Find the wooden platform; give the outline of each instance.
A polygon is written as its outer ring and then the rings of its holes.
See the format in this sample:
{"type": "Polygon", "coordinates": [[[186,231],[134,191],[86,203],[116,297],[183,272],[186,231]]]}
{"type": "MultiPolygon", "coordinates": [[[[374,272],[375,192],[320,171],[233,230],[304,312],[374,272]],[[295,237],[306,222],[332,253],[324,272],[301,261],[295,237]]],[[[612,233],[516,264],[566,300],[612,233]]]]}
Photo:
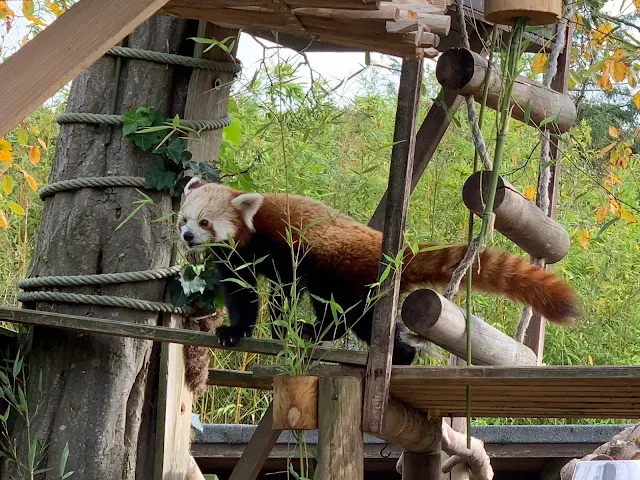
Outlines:
{"type": "MultiPolygon", "coordinates": [[[[629,419],[640,418],[640,367],[630,366],[594,366],[590,367],[556,366],[524,367],[431,367],[411,366],[393,368],[389,395],[399,402],[432,415],[466,417],[466,385],[472,385],[472,416],[477,417],[520,418],[610,418],[629,419]]],[[[269,367],[261,367],[252,375],[246,372],[210,371],[209,383],[250,388],[270,389],[270,382],[264,380],[275,371],[269,367]]],[[[309,374],[321,376],[334,375],[351,375],[364,376],[364,369],[360,367],[333,366],[323,365],[314,368],[309,374]]]]}

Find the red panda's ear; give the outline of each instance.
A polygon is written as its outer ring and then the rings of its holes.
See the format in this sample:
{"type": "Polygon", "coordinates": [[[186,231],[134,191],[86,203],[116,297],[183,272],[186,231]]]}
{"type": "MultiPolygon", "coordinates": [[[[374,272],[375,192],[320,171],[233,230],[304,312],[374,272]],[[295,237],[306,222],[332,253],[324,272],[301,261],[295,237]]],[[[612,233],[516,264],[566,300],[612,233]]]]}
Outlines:
{"type": "Polygon", "coordinates": [[[189,181],[185,186],[184,191],[185,198],[191,191],[192,191],[204,185],[205,183],[200,177],[194,176],[189,181]]]}
{"type": "Polygon", "coordinates": [[[239,211],[243,219],[250,230],[253,230],[253,219],[262,204],[264,197],[258,193],[245,193],[237,196],[231,200],[231,203],[234,208],[239,211]]]}

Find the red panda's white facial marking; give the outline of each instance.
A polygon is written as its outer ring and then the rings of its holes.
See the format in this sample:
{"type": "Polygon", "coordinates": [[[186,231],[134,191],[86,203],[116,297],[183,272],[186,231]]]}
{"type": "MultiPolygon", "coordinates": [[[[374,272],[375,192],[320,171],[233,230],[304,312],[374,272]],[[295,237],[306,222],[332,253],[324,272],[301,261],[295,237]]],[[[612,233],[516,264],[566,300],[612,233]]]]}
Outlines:
{"type": "Polygon", "coordinates": [[[229,236],[236,239],[239,228],[243,222],[252,232],[253,228],[253,218],[262,204],[264,196],[254,193],[238,194],[230,188],[220,184],[210,183],[205,183],[195,176],[186,186],[184,191],[185,197],[177,225],[182,239],[192,248],[202,244],[227,241],[229,236]]]}

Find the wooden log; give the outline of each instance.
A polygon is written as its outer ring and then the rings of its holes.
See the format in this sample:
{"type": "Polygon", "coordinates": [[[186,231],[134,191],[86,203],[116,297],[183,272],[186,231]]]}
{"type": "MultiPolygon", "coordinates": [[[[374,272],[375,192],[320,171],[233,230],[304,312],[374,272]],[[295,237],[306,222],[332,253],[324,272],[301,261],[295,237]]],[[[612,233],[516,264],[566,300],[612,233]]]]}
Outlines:
{"type": "MultiPolygon", "coordinates": [[[[525,121],[526,111],[530,110],[529,125],[539,126],[546,119],[555,118],[542,127],[557,133],[564,133],[572,127],[576,119],[576,108],[571,98],[530,80],[523,76],[519,76],[515,81],[511,99],[512,117],[521,121],[525,121]]],[[[473,95],[478,102],[482,97],[485,77],[488,64],[487,59],[470,50],[462,48],[452,48],[442,54],[437,63],[436,70],[436,76],[440,84],[462,95],[473,95]]],[[[487,105],[495,110],[499,104],[501,77],[498,71],[493,69],[489,77],[489,89],[487,105]]]]}
{"type": "Polygon", "coordinates": [[[562,0],[484,0],[484,16],[487,21],[494,23],[505,25],[511,25],[516,18],[520,17],[524,17],[527,25],[533,26],[538,25],[547,25],[555,23],[561,18],[562,12],[562,0]]]}
{"type": "MultiPolygon", "coordinates": [[[[457,305],[430,289],[420,289],[410,294],[405,300],[402,307],[402,319],[404,324],[415,332],[459,357],[465,358],[466,354],[466,331],[465,312],[457,305]]],[[[472,363],[480,365],[536,365],[536,356],[530,349],[477,317],[473,316],[471,329],[472,353],[472,363]]]]}
{"type": "Polygon", "coordinates": [[[228,480],[255,480],[258,476],[279,436],[282,430],[272,428],[273,420],[273,403],[271,403],[246,446],[241,456],[228,480]]]}
{"type": "Polygon", "coordinates": [[[374,435],[388,442],[401,447],[410,452],[421,453],[432,452],[440,444],[441,438],[441,419],[437,417],[432,420],[424,413],[407,406],[389,397],[383,428],[379,434],[374,435]]]}
{"type": "MultiPolygon", "coordinates": [[[[268,0],[172,0],[167,3],[165,10],[170,10],[177,14],[184,8],[193,8],[205,12],[214,12],[218,9],[227,7],[250,6],[268,7],[268,0]]],[[[380,4],[380,1],[370,2],[365,2],[361,0],[287,0],[287,5],[291,8],[332,8],[354,10],[377,10],[380,4]]]]}
{"type": "Polygon", "coordinates": [[[349,10],[342,8],[297,8],[292,10],[293,14],[328,18],[340,19],[361,20],[373,19],[391,21],[396,21],[400,19],[399,9],[395,7],[391,6],[391,8],[382,8],[378,10],[349,10]]]}
{"type": "Polygon", "coordinates": [[[364,445],[361,425],[362,417],[362,379],[354,377],[327,377],[321,379],[319,385],[318,408],[319,412],[318,425],[319,460],[318,467],[321,480],[362,480],[364,476],[364,445]]]}
{"type": "Polygon", "coordinates": [[[134,2],[127,0],[115,0],[106,4],[100,0],[84,0],[72,6],[36,37],[3,62],[0,66],[0,103],[3,107],[0,111],[0,139],[29,114],[73,79],[163,6],[167,0],[142,0],[134,2]]]}
{"type": "Polygon", "coordinates": [[[441,459],[439,451],[427,453],[421,453],[403,452],[402,480],[439,480],[442,476],[441,464],[440,459],[441,459]]]}
{"type": "Polygon", "coordinates": [[[273,400],[273,429],[309,430],[318,429],[318,377],[310,376],[295,376],[279,375],[273,378],[274,395],[273,400]]]}
{"type": "MultiPolygon", "coordinates": [[[[390,168],[387,207],[384,224],[381,258],[379,270],[380,275],[385,269],[384,255],[394,259],[404,244],[404,233],[414,156],[416,119],[423,68],[422,60],[404,60],[402,64],[400,83],[395,121],[394,142],[390,168]]],[[[375,434],[382,432],[385,424],[385,407],[387,402],[395,334],[397,309],[400,291],[400,275],[392,274],[381,284],[381,291],[390,291],[374,305],[370,351],[365,386],[363,428],[366,432],[375,434]]]]}
{"type": "Polygon", "coordinates": [[[439,35],[448,35],[451,24],[451,17],[447,15],[419,14],[417,19],[403,19],[387,22],[386,27],[387,32],[392,33],[405,33],[416,30],[419,24],[424,26],[429,31],[439,35]]]}
{"type": "MultiPolygon", "coordinates": [[[[512,188],[504,179],[500,176],[494,204],[495,222],[495,228],[533,257],[546,259],[547,263],[555,263],[561,260],[568,254],[570,247],[570,238],[564,227],[541,211],[537,206],[512,188]]],[[[484,209],[483,199],[487,199],[491,171],[481,171],[472,174],[464,184],[462,194],[465,205],[474,213],[481,215],[484,209]],[[482,192],[480,187],[482,181],[482,192]]]]}

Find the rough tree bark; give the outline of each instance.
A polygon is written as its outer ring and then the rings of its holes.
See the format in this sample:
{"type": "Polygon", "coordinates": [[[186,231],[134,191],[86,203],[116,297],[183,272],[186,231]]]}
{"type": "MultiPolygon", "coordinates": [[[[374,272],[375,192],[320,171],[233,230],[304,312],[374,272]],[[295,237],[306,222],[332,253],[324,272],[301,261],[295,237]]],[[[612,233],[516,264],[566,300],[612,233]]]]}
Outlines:
{"type": "MultiPolygon", "coordinates": [[[[158,366],[158,347],[147,341],[95,335],[83,335],[39,328],[34,331],[28,360],[31,373],[27,396],[30,402],[38,401],[38,371],[43,371],[44,392],[39,413],[31,427],[31,436],[49,445],[47,456],[40,468],[53,468],[41,478],[57,478],[63,446],[69,445],[68,470],[74,470],[73,479],[127,479],[152,477],[155,440],[155,402],[158,366]]],[[[171,210],[171,199],[168,193],[148,192],[156,205],[141,211],[117,232],[116,227],[132,210],[140,196],[133,187],[108,189],[86,189],[58,194],[46,200],[30,276],[108,273],[167,267],[170,262],[172,226],[166,222],[150,222],[171,210]]],[[[105,175],[144,176],[150,163],[159,161],[157,156],[141,152],[114,127],[110,143],[105,144],[110,127],[79,124],[62,125],[50,181],[105,175]]],[[[124,58],[118,89],[116,114],[145,103],[169,115],[183,114],[190,69],[124,58]]],[[[114,88],[115,57],[106,56],[82,73],[72,84],[67,107],[69,112],[108,113],[111,95],[114,88]]],[[[196,34],[197,23],[155,15],[124,40],[127,46],[186,55],[193,53],[193,42],[185,39],[196,34]]],[[[153,325],[159,322],[159,314],[91,306],[38,304],[39,309],[122,320],[153,325]]],[[[75,288],[73,292],[127,296],[163,302],[164,281],[146,283],[75,288]]],[[[14,433],[21,458],[26,459],[26,428],[18,423],[14,433]]],[[[18,478],[3,466],[2,478],[18,478]]]]}

